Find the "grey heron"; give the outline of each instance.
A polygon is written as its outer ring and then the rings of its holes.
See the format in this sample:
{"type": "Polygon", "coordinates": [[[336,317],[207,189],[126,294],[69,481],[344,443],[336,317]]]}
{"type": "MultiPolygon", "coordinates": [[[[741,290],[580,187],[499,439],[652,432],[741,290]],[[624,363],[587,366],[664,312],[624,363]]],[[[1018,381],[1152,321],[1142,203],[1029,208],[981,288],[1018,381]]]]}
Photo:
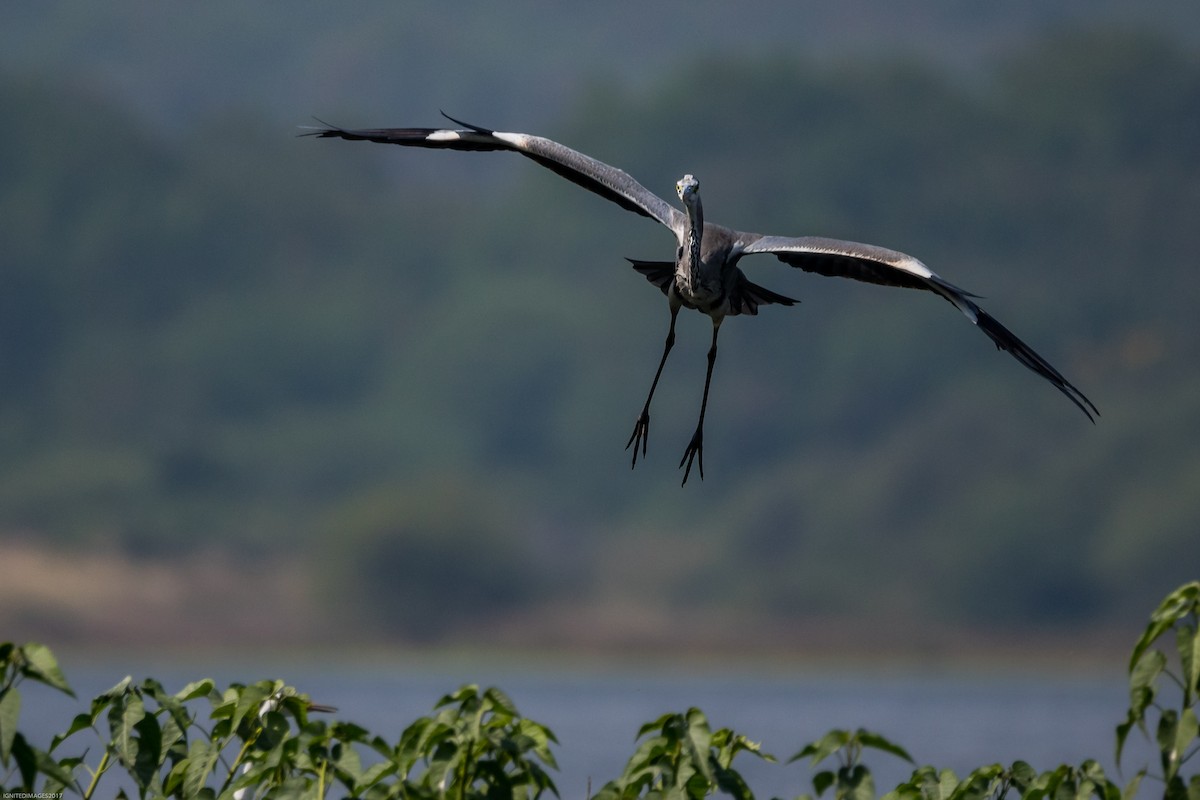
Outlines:
{"type": "Polygon", "coordinates": [[[631,467],[635,467],[640,453],[645,458],[649,431],[651,402],[675,338],[676,319],[682,307],[708,314],[713,326],[703,393],[696,428],[679,463],[685,485],[695,461],[703,480],[703,431],[720,327],[726,316],[757,315],[759,306],[773,304],[790,306],[798,302],[751,282],[737,265],[743,256],[769,253],[788,265],[825,276],[849,278],[869,283],[930,291],[950,302],[1002,349],[1055,386],[1094,423],[1097,407],[1043,358],[974,302],[979,297],[947,282],[914,257],[882,247],[815,236],[787,237],[745,232],[705,222],[697,178],[687,173],[676,183],[676,192],[683,206],[682,212],[638,183],[625,172],[547,138],[523,133],[493,131],[443,115],[461,128],[405,128],[347,129],[327,125],[304,134],[415,147],[469,151],[511,151],[523,155],[570,181],[636,213],[660,222],[674,234],[677,245],[674,261],[626,260],[666,295],[671,317],[663,351],[645,402],[625,449],[633,451],[631,467]]]}

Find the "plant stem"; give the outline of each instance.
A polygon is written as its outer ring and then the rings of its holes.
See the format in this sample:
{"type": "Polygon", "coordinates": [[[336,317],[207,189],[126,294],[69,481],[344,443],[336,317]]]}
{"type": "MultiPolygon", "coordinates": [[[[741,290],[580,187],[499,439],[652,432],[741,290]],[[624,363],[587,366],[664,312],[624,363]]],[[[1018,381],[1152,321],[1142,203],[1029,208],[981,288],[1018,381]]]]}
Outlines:
{"type": "Polygon", "coordinates": [[[94,792],[98,785],[98,782],[102,774],[107,770],[110,759],[110,752],[106,749],[102,758],[92,776],[92,780],[83,796],[84,800],[90,800],[94,792]]]}

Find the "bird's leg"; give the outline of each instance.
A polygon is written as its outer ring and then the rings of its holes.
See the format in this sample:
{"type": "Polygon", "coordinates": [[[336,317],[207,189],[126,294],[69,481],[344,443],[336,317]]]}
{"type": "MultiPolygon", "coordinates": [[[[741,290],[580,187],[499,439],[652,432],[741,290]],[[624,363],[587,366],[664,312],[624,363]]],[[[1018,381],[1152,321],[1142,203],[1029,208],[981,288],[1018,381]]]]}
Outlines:
{"type": "Polygon", "coordinates": [[[639,446],[643,457],[645,457],[650,419],[649,411],[651,402],[666,361],[675,341],[675,328],[679,307],[672,304],[669,330],[666,338],[663,352],[644,406],[636,422],[634,430],[626,446],[626,451],[633,447],[633,454],[631,468],[635,467],[637,462],[639,446]]]}
{"type": "Polygon", "coordinates": [[[704,421],[712,375],[717,353],[717,341],[721,319],[716,319],[714,323],[712,343],[707,355],[707,370],[699,418],[697,427],[680,463],[679,468],[686,468],[681,485],[685,485],[689,476],[693,461],[698,457],[699,474],[703,481],[703,459],[702,450],[704,421]]]}

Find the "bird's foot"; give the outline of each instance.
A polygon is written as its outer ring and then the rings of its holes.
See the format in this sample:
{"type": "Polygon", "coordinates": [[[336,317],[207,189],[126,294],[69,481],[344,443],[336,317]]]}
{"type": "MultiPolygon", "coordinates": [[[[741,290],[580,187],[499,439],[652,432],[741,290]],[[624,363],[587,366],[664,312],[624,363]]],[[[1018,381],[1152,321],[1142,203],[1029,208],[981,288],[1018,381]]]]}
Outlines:
{"type": "Polygon", "coordinates": [[[645,457],[648,438],[650,419],[648,409],[644,409],[636,421],[634,430],[627,444],[625,449],[628,450],[632,447],[633,451],[631,469],[635,467],[637,462],[640,448],[641,454],[643,458],[645,457]]]}
{"type": "Polygon", "coordinates": [[[694,460],[698,459],[698,467],[701,480],[704,480],[703,465],[703,432],[702,428],[697,428],[679,464],[679,468],[686,468],[681,485],[685,485],[689,476],[694,460]]]}

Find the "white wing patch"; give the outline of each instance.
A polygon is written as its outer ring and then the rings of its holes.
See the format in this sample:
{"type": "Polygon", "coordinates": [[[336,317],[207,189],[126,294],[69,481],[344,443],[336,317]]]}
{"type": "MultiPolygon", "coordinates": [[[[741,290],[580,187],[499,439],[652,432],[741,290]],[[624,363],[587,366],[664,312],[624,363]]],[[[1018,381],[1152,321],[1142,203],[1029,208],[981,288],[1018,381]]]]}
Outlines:
{"type": "Polygon", "coordinates": [[[462,138],[457,130],[439,130],[431,133],[426,136],[426,140],[431,141],[456,141],[462,138]]]}
{"type": "Polygon", "coordinates": [[[502,132],[493,132],[492,135],[495,138],[505,142],[519,149],[525,149],[525,146],[532,137],[527,134],[502,132]]]}
{"type": "Polygon", "coordinates": [[[895,267],[927,279],[937,277],[935,273],[933,272],[919,260],[910,256],[908,256],[894,264],[895,267]]]}

